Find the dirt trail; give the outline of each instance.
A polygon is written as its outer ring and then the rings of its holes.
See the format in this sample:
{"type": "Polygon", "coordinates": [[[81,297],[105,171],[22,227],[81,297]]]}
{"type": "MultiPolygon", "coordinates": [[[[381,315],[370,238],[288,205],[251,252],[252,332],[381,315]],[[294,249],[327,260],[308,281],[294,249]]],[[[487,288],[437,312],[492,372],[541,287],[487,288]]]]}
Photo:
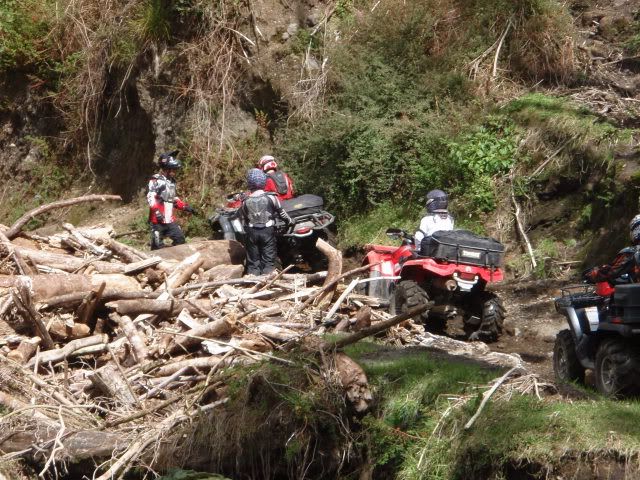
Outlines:
{"type": "Polygon", "coordinates": [[[552,280],[536,281],[508,282],[497,291],[507,308],[506,332],[498,341],[490,345],[491,350],[504,353],[518,353],[529,365],[531,370],[546,380],[553,381],[552,355],[556,332],[567,327],[565,318],[555,311],[554,300],[560,293],[560,288],[571,282],[552,280]]]}

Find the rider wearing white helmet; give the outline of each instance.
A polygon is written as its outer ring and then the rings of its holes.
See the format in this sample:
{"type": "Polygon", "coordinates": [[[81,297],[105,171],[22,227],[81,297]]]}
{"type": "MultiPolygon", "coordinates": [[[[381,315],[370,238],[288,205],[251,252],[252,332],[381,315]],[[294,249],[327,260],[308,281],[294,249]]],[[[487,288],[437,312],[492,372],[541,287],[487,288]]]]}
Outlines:
{"type": "Polygon", "coordinates": [[[278,164],[272,155],[265,155],[260,158],[257,165],[267,176],[267,182],[265,187],[265,191],[270,192],[274,192],[280,200],[286,200],[294,197],[294,192],[293,183],[289,175],[278,169],[278,164]]]}

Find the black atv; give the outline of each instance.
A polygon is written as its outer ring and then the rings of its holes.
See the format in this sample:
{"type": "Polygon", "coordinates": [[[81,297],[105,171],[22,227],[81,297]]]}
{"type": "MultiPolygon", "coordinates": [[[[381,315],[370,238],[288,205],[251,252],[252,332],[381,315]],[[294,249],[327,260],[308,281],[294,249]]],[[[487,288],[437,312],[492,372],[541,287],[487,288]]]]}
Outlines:
{"type": "MultiPolygon", "coordinates": [[[[322,197],[306,194],[287,200],[281,201],[283,207],[293,221],[293,225],[287,226],[277,218],[276,223],[276,232],[278,256],[282,266],[295,265],[300,271],[318,271],[327,269],[325,256],[315,247],[318,238],[325,240],[329,238],[328,228],[334,221],[334,216],[325,210],[322,197]]],[[[213,239],[221,239],[236,240],[244,244],[245,240],[245,233],[239,211],[243,197],[249,193],[230,194],[224,207],[217,210],[208,220],[213,232],[213,239]]]]}
{"type": "Polygon", "coordinates": [[[568,287],[562,290],[562,295],[555,300],[556,310],[566,317],[570,328],[561,331],[557,334],[554,348],[553,361],[554,371],[557,379],[562,382],[584,382],[586,369],[594,370],[596,389],[603,394],[610,397],[626,397],[640,394],[640,284],[618,284],[613,287],[605,281],[596,285],[584,285],[568,287]]]}

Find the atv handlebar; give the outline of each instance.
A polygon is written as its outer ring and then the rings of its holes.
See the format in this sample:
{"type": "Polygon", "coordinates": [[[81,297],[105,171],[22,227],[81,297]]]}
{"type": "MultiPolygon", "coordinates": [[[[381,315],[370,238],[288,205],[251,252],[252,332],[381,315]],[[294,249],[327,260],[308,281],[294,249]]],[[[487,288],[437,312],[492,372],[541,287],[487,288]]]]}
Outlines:
{"type": "Polygon", "coordinates": [[[385,233],[389,237],[395,239],[402,239],[403,244],[414,245],[414,237],[408,232],[402,229],[394,228],[388,228],[385,233]]]}

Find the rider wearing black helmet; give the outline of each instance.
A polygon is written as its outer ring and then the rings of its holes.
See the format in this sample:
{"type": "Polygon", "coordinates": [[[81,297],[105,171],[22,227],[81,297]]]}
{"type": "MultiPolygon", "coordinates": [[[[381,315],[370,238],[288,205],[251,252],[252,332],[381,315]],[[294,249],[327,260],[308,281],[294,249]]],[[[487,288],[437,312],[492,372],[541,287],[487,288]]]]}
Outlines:
{"type": "Polygon", "coordinates": [[[594,283],[607,281],[612,283],[618,278],[623,275],[628,274],[630,281],[634,283],[640,282],[640,213],[629,222],[630,238],[633,246],[622,249],[611,263],[590,269],[583,274],[583,278],[590,283],[594,283]]]}
{"type": "Polygon", "coordinates": [[[419,228],[415,234],[415,245],[419,249],[423,238],[431,236],[434,232],[444,230],[453,230],[454,226],[454,220],[448,211],[448,196],[443,190],[430,190],[425,197],[425,204],[427,213],[421,220],[419,228]]]}
{"type": "Polygon", "coordinates": [[[175,245],[185,243],[185,237],[180,227],[176,222],[173,209],[175,208],[194,214],[195,210],[177,196],[176,179],[176,173],[182,166],[181,162],[175,158],[178,154],[178,150],[168,153],[164,153],[159,156],[158,164],[160,168],[160,173],[153,175],[150,180],[148,187],[147,199],[149,206],[149,220],[151,228],[151,250],[165,247],[163,239],[168,236],[175,245]]]}

